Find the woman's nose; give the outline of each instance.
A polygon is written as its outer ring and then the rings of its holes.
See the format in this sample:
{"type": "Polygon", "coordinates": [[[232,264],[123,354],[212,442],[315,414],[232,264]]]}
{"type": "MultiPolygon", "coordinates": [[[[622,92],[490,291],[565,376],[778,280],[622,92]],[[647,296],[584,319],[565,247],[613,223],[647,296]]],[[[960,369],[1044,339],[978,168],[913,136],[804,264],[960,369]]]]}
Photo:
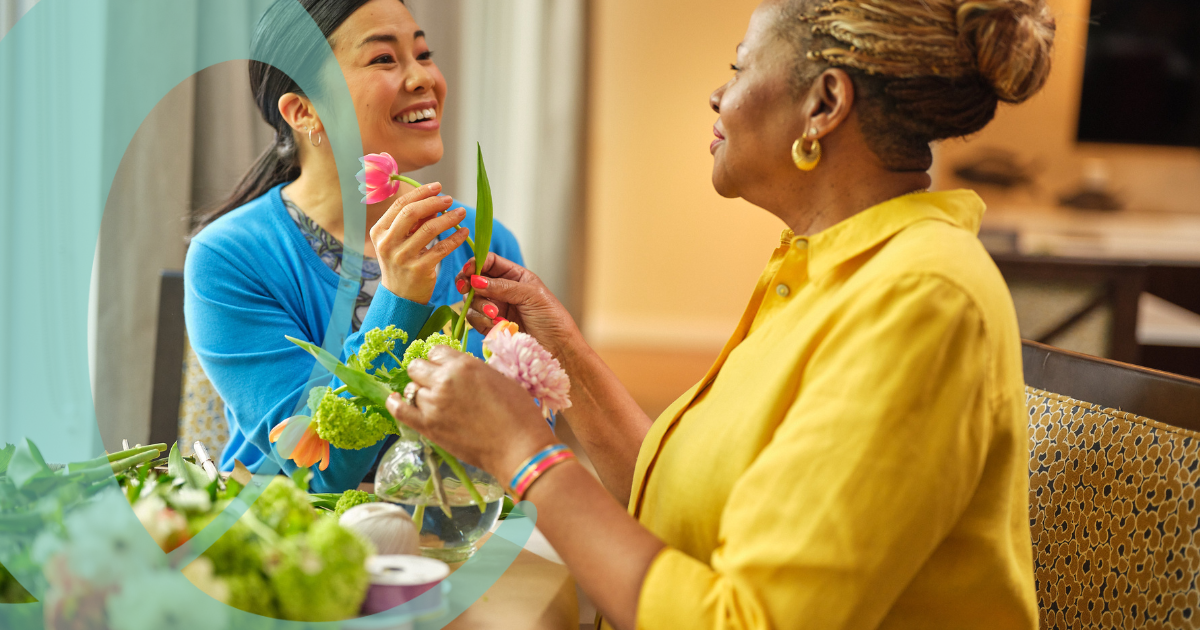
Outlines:
{"type": "Polygon", "coordinates": [[[720,107],[721,99],[724,91],[723,87],[713,92],[710,96],[710,106],[714,112],[720,114],[720,107]]]}
{"type": "Polygon", "coordinates": [[[418,63],[411,66],[408,75],[405,80],[405,89],[410,92],[415,93],[421,93],[433,88],[435,80],[432,74],[422,65],[418,63]]]}

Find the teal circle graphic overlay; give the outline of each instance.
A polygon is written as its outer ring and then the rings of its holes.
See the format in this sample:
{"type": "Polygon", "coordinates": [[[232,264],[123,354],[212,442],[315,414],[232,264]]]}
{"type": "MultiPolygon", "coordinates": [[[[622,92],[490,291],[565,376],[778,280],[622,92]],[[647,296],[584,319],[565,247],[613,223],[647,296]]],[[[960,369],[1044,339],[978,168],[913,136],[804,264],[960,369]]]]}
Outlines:
{"type": "MultiPolygon", "coordinates": [[[[344,212],[346,246],[341,280],[323,347],[338,356],[345,341],[359,287],[367,218],[354,181],[363,148],[353,105],[343,76],[322,33],[296,0],[262,0],[40,0],[0,41],[0,296],[0,444],[17,444],[16,455],[0,464],[32,471],[48,462],[80,462],[104,455],[92,400],[88,364],[88,293],[101,218],[118,166],[141,123],[172,88],[204,68],[228,61],[252,59],[250,41],[255,25],[266,10],[282,11],[293,33],[320,52],[313,61],[259,58],[292,76],[317,107],[336,159],[344,212]]],[[[133,513],[112,475],[86,485],[65,482],[43,471],[23,480],[30,489],[41,483],[47,490],[34,504],[0,513],[0,561],[39,603],[0,605],[0,628],[42,628],[49,608],[65,602],[46,600],[46,550],[74,527],[72,567],[114,581],[112,598],[140,604],[111,622],[114,630],[170,626],[175,630],[223,628],[289,630],[304,628],[372,628],[414,622],[417,629],[439,629],[477,600],[507,570],[533,531],[537,511],[522,502],[481,549],[446,580],[444,611],[430,619],[414,619],[438,593],[432,592],[389,612],[346,622],[307,623],[269,619],[236,610],[202,593],[178,571],[204,552],[242,516],[280,469],[270,457],[233,503],[198,535],[170,554],[163,554],[133,513]],[[33,534],[17,525],[32,522],[43,524],[33,534]],[[65,514],[61,506],[79,506],[65,514]]],[[[316,363],[309,380],[312,387],[328,382],[331,375],[316,363]]],[[[0,507],[13,490],[0,484],[0,507]]]]}

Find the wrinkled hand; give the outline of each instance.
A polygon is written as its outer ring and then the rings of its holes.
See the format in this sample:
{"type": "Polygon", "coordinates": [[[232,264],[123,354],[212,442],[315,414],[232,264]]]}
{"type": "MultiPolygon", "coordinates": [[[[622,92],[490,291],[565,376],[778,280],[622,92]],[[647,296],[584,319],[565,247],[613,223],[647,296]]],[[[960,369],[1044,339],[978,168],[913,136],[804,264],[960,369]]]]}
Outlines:
{"type": "Polygon", "coordinates": [[[536,275],[527,269],[493,253],[489,253],[480,276],[474,276],[475,259],[470,260],[456,277],[456,287],[461,294],[474,287],[476,296],[467,320],[477,330],[486,335],[494,325],[493,320],[498,317],[514,322],[525,332],[534,337],[555,357],[561,357],[571,344],[582,342],[582,336],[572,317],[561,303],[536,275]]]}
{"type": "Polygon", "coordinates": [[[440,184],[435,183],[422,186],[398,198],[388,210],[370,230],[370,237],[380,264],[382,285],[397,296],[421,304],[427,304],[432,297],[440,264],[444,258],[464,243],[470,231],[464,228],[430,248],[429,244],[437,239],[439,234],[458,225],[466,216],[465,210],[460,208],[447,212],[453,202],[452,198],[436,196],[443,190],[440,184]]]}
{"type": "Polygon", "coordinates": [[[520,464],[543,448],[557,441],[531,396],[517,383],[474,357],[439,345],[429,352],[429,361],[416,360],[409,367],[408,374],[419,387],[413,407],[399,394],[393,394],[387,401],[387,408],[397,420],[414,429],[460,459],[485,470],[507,485],[520,464]]]}

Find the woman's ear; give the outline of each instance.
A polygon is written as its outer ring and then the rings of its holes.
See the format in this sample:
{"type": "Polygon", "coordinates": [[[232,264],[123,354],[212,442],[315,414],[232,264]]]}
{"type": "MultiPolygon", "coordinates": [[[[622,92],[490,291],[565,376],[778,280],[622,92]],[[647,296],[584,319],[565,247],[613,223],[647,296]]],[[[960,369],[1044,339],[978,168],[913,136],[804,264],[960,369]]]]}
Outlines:
{"type": "Polygon", "coordinates": [[[839,127],[849,117],[855,102],[855,88],[852,80],[846,72],[839,68],[830,68],[821,73],[813,82],[807,99],[810,121],[808,129],[817,131],[815,140],[827,135],[839,127]]]}
{"type": "Polygon", "coordinates": [[[280,97],[278,104],[279,110],[285,121],[295,130],[299,132],[306,132],[310,129],[321,130],[321,123],[311,102],[304,96],[289,92],[280,97]]]}

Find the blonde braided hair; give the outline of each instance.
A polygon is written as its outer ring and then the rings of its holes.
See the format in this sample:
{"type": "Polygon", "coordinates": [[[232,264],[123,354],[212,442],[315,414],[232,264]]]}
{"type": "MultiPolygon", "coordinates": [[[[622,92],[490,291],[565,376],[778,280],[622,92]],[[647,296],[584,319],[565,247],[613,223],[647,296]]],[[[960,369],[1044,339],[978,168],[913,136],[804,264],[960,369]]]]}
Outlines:
{"type": "Polygon", "coordinates": [[[968,135],[982,129],[994,116],[998,102],[1021,103],[1042,89],[1050,73],[1055,25],[1044,0],[790,0],[780,16],[781,32],[810,63],[798,62],[796,87],[803,88],[824,68],[818,62],[852,71],[863,109],[864,129],[877,154],[896,169],[927,168],[931,159],[928,144],[936,140],[968,135]]]}

